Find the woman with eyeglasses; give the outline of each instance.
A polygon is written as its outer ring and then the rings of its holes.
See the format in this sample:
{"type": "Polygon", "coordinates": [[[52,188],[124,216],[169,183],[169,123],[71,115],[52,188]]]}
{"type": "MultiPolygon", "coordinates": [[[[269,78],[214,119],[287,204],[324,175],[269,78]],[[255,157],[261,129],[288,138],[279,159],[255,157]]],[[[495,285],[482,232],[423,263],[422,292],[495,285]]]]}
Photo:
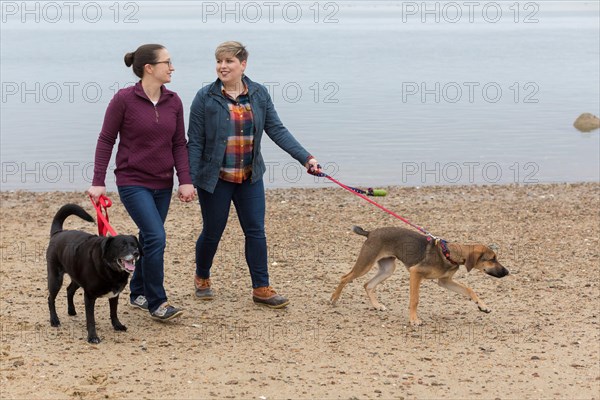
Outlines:
{"type": "Polygon", "coordinates": [[[171,200],[175,168],[179,182],[178,197],[183,202],[193,201],[195,193],[191,178],[187,153],[182,102],[176,93],[167,89],[164,85],[170,82],[174,70],[168,50],[164,46],[156,44],[145,44],[124,57],[125,64],[141,79],[136,85],[119,90],[108,105],[96,148],[93,180],[88,192],[96,202],[106,193],[105,180],[106,172],[116,139],[119,137],[115,173],[119,196],[128,213],[139,229],[139,239],[143,253],[138,261],[130,283],[130,305],[148,311],[154,319],[165,321],[180,316],[183,310],[169,305],[164,287],[164,254],[166,239],[164,224],[171,200]]]}

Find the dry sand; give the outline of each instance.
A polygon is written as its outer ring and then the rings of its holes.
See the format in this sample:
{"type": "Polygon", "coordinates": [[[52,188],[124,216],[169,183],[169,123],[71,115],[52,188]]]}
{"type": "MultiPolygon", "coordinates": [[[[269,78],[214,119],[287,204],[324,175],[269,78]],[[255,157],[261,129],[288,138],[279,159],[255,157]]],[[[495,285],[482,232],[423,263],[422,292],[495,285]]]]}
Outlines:
{"type": "MultiPolygon", "coordinates": [[[[402,267],[378,290],[380,301],[389,308],[384,312],[370,309],[362,286],[371,274],[348,285],[335,308],[327,302],[340,277],[350,269],[364,238],[349,232],[353,224],[366,228],[404,224],[340,188],[268,190],[267,230],[273,286],[293,301],[286,310],[269,310],[251,303],[250,282],[243,254],[243,236],[233,212],[212,271],[217,298],[211,302],[200,302],[193,296],[194,246],[200,227],[199,205],[173,201],[167,223],[166,286],[171,302],[186,309],[185,315],[171,323],[154,322],[146,313],[127,306],[128,288],[120,298],[120,320],[129,327],[127,332],[113,332],[108,316],[108,301],[99,299],[96,310],[100,345],[87,344],[82,290],[74,298],[79,315],[67,316],[65,284],[56,302],[62,327],[50,328],[47,304],[45,255],[51,218],[59,207],[70,201],[92,209],[82,193],[1,193],[0,398],[81,398],[85,399],[156,398],[245,398],[249,399],[310,398],[583,399],[600,399],[599,250],[599,183],[519,186],[389,187],[389,195],[378,202],[450,241],[493,243],[499,246],[499,259],[512,273],[501,280],[461,268],[456,279],[471,286],[494,311],[489,314],[479,312],[475,304],[428,281],[422,287],[419,311],[424,327],[408,327],[408,274],[402,267]]],[[[114,193],[110,219],[119,233],[137,232],[114,193]]],[[[70,216],[65,227],[95,232],[94,226],[70,216]]]]}

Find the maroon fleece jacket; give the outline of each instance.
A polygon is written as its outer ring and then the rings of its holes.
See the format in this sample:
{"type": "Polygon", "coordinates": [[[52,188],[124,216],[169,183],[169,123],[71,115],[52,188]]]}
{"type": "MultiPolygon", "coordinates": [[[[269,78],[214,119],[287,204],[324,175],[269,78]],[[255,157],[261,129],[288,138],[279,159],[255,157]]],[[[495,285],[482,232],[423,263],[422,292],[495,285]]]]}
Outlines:
{"type": "Polygon", "coordinates": [[[135,86],[119,90],[108,105],[103,124],[97,143],[92,186],[105,186],[106,172],[117,136],[119,137],[115,174],[117,186],[141,186],[151,189],[167,189],[173,186],[174,167],[177,172],[179,184],[192,184],[191,180],[185,134],[182,102],[178,95],[162,86],[160,98],[156,106],[148,99],[139,81],[135,86]]]}

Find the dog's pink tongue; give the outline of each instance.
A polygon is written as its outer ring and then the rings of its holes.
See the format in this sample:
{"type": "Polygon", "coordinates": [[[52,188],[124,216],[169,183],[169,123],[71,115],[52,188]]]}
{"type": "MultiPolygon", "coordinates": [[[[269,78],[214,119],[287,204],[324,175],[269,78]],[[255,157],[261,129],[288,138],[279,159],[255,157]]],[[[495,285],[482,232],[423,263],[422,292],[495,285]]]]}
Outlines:
{"type": "Polygon", "coordinates": [[[135,264],[129,261],[124,260],[124,263],[125,269],[131,272],[133,272],[135,269],[135,264]]]}

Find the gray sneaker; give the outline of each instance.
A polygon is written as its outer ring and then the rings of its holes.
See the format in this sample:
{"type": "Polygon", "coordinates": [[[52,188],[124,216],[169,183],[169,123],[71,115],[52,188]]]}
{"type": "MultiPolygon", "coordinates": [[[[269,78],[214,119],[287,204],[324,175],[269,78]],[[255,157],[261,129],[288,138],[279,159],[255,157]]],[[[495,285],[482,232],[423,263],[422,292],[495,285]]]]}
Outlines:
{"type": "Polygon", "coordinates": [[[148,302],[144,295],[140,295],[135,298],[136,299],[130,300],[130,305],[132,306],[143,310],[148,311],[148,302]]]}
{"type": "Polygon", "coordinates": [[[183,314],[182,310],[174,307],[165,302],[161,305],[153,312],[150,313],[152,318],[161,321],[167,321],[180,316],[183,314]]]}

